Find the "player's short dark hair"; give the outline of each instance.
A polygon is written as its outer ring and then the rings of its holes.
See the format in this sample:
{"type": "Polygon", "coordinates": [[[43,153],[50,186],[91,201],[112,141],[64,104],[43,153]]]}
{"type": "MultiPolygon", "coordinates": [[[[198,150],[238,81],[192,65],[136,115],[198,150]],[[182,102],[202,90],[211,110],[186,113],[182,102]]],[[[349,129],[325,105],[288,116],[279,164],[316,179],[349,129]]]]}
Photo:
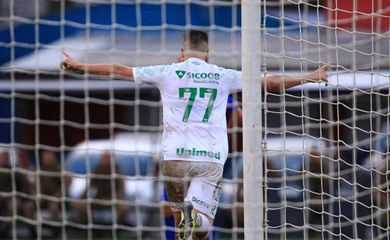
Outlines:
{"type": "Polygon", "coordinates": [[[188,30],[185,32],[184,39],[184,46],[191,50],[193,50],[205,52],[208,50],[208,35],[206,32],[199,30],[188,30]]]}

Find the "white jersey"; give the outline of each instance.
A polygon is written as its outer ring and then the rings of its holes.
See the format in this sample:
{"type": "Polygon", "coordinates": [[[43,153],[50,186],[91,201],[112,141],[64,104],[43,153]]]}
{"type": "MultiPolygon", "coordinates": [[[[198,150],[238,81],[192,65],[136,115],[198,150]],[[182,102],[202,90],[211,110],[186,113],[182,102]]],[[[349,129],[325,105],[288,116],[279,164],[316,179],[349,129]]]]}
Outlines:
{"type": "Polygon", "coordinates": [[[219,67],[196,58],[191,58],[181,63],[176,63],[168,65],[162,65],[133,68],[134,80],[140,84],[150,84],[155,86],[160,90],[163,107],[163,120],[164,128],[162,140],[163,160],[182,160],[215,162],[221,164],[225,163],[228,153],[228,148],[226,118],[226,114],[227,100],[230,93],[241,89],[241,72],[235,70],[219,67]]]}

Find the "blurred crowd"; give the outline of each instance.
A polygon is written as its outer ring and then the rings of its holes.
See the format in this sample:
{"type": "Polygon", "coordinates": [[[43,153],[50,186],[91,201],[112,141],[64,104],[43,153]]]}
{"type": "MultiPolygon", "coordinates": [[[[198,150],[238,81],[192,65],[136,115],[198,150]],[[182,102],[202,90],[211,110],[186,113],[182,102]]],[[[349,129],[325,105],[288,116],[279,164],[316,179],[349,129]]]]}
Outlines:
{"type": "Polygon", "coordinates": [[[119,168],[114,164],[112,169],[111,153],[107,152],[103,154],[101,161],[89,178],[83,192],[76,198],[69,198],[69,188],[72,181],[72,174],[65,171],[55,152],[43,150],[39,153],[39,159],[34,164],[27,151],[21,150],[14,152],[1,148],[0,156],[0,237],[12,237],[13,224],[18,224],[18,237],[36,237],[38,219],[47,224],[45,236],[55,237],[62,232],[54,227],[57,225],[63,223],[66,218],[81,224],[93,223],[90,211],[98,209],[114,210],[115,214],[109,214],[109,216],[116,215],[116,220],[111,219],[110,223],[126,224],[126,216],[129,209],[124,200],[125,195],[124,182],[119,168]]]}
{"type": "MultiPolygon", "coordinates": [[[[47,150],[32,152],[24,150],[13,151],[6,148],[0,148],[0,237],[11,237],[16,226],[18,230],[17,234],[19,238],[34,238],[37,234],[38,224],[42,224],[44,231],[39,233],[47,237],[60,237],[61,231],[64,222],[71,222],[81,229],[91,224],[99,226],[109,225],[130,226],[142,224],[142,222],[130,223],[131,216],[140,219],[139,212],[130,208],[136,204],[143,204],[129,200],[126,191],[126,176],[113,159],[111,152],[102,152],[99,163],[89,175],[82,188],[71,194],[70,190],[80,176],[64,168],[65,164],[61,161],[58,153],[47,150]]],[[[331,200],[335,193],[348,200],[348,193],[351,197],[355,192],[344,193],[342,183],[346,183],[354,192],[356,183],[369,190],[367,201],[372,203],[372,214],[371,219],[376,226],[386,228],[390,222],[389,215],[389,181],[390,159],[386,153],[375,152],[362,162],[358,171],[354,173],[352,167],[347,164],[342,165],[340,159],[325,157],[318,146],[313,146],[302,158],[300,154],[301,163],[298,167],[278,166],[277,162],[271,156],[264,164],[264,174],[267,184],[267,201],[282,204],[284,193],[289,198],[288,193],[282,192],[289,188],[296,189],[298,193],[303,192],[304,199],[297,197],[296,202],[303,201],[307,215],[306,224],[310,224],[311,235],[320,234],[324,221],[324,213],[328,212],[331,200]],[[275,198],[273,192],[276,188],[280,197],[275,198]],[[334,192],[329,192],[332,187],[334,192]]],[[[225,228],[243,228],[243,217],[242,154],[231,155],[225,167],[224,180],[234,186],[234,195],[228,200],[221,199],[221,207],[217,216],[215,224],[225,228]]],[[[166,200],[161,196],[157,196],[153,212],[162,219],[170,216],[170,211],[165,204],[166,200]]],[[[273,221],[272,211],[269,211],[270,225],[273,221]]],[[[169,225],[168,221],[158,223],[169,225]]],[[[160,175],[156,169],[155,176],[160,175]]],[[[286,158],[286,162],[293,160],[286,158]]],[[[226,198],[223,193],[221,198],[226,198]]],[[[156,183],[156,179],[151,180],[156,183]]]]}

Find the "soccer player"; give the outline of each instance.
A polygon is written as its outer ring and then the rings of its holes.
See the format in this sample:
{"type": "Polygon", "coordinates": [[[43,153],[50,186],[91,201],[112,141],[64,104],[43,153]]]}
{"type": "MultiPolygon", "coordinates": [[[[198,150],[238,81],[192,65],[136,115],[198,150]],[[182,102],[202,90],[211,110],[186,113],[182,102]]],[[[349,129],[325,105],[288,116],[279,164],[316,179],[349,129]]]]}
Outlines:
{"type": "MultiPolygon", "coordinates": [[[[183,44],[179,52],[178,63],[141,67],[131,67],[118,64],[85,64],[78,61],[64,52],[65,58],[60,65],[66,70],[85,72],[101,75],[109,75],[125,79],[133,80],[137,83],[153,85],[159,89],[163,105],[163,122],[164,126],[162,142],[163,164],[163,173],[168,196],[170,200],[175,222],[177,229],[177,237],[183,239],[206,239],[211,228],[219,200],[220,188],[219,183],[222,177],[223,167],[228,154],[228,148],[226,118],[227,99],[230,93],[241,90],[241,72],[232,69],[228,69],[208,63],[209,54],[207,33],[197,30],[190,30],[185,33],[183,44]]],[[[268,91],[278,91],[282,88],[288,88],[309,82],[318,82],[327,81],[327,64],[314,71],[300,76],[277,75],[268,77],[262,80],[262,86],[266,87],[268,91]]]]}

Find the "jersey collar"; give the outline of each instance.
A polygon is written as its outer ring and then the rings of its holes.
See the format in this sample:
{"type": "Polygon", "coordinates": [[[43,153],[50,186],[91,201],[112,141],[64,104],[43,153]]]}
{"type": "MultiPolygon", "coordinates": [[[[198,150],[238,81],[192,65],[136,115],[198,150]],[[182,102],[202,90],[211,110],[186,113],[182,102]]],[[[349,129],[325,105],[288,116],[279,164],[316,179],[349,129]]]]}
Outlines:
{"type": "Polygon", "coordinates": [[[199,58],[193,57],[189,58],[185,61],[187,62],[188,61],[195,61],[199,62],[206,63],[205,61],[199,58]]]}

